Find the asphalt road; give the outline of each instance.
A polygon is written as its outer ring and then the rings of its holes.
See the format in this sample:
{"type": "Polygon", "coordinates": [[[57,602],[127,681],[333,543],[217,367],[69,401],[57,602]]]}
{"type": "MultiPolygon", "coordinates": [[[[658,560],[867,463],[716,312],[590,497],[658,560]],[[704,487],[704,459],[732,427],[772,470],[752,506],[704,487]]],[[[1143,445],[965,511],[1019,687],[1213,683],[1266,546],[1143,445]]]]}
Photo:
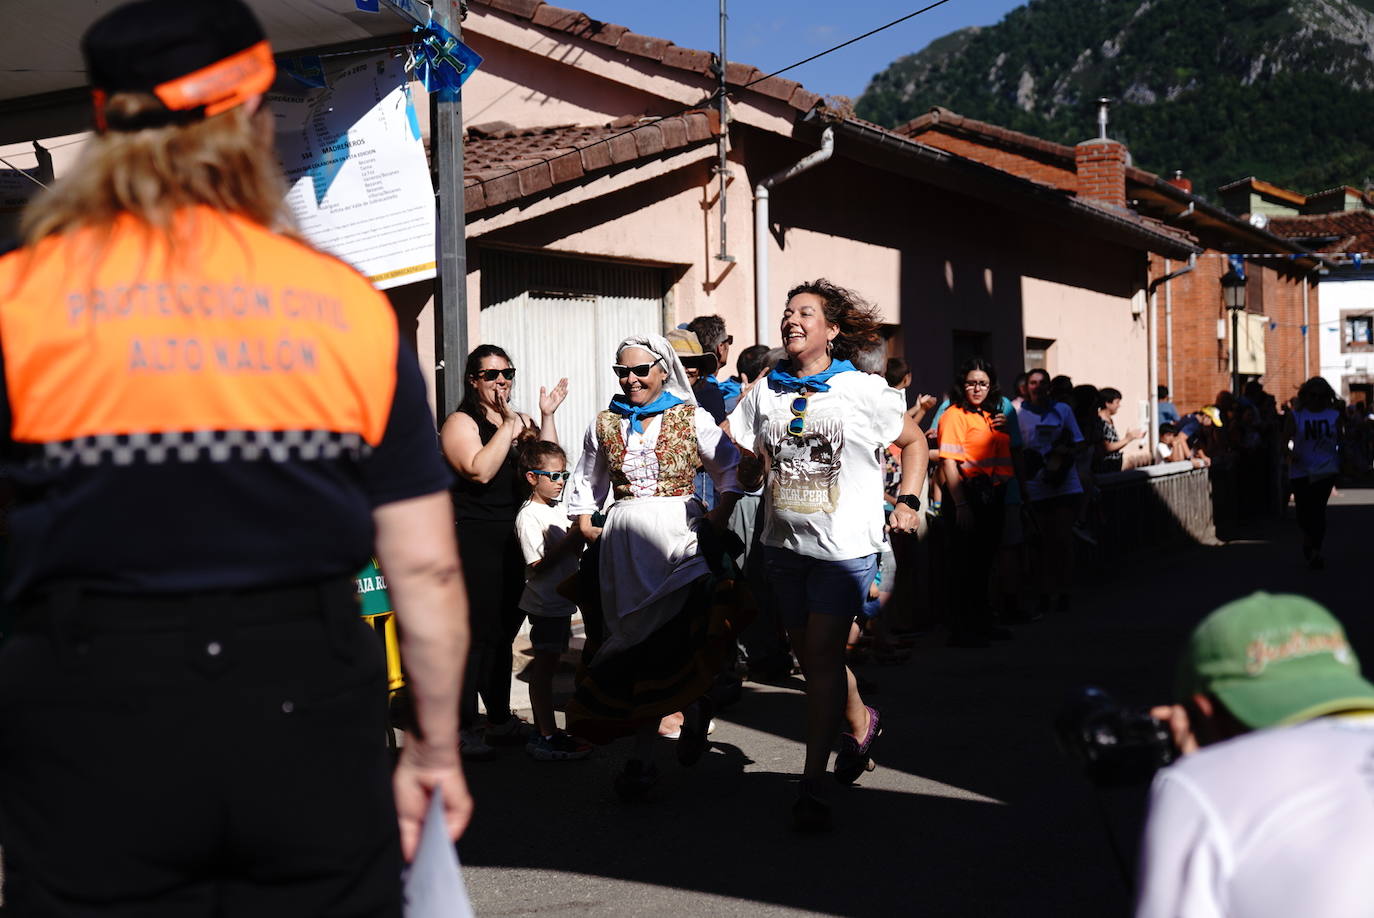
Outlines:
{"type": "Polygon", "coordinates": [[[1130,704],[1168,699],[1175,653],[1192,625],[1215,606],[1256,589],[1307,593],[1345,620],[1358,653],[1374,668],[1374,624],[1368,619],[1366,534],[1374,525],[1374,491],[1351,490],[1333,500],[1326,572],[1310,572],[1301,562],[1293,519],[1257,528],[1248,540],[1143,555],[1116,570],[1087,572],[1072,610],[1018,629],[1015,641],[984,651],[922,646],[905,665],[861,670],[880,690],[868,699],[882,711],[886,728],[877,756],[880,767],[837,797],[838,830],[828,836],[800,837],[788,831],[788,813],[802,759],[800,681],[778,687],[746,683],[743,702],[719,716],[711,750],[693,770],[677,768],[669,741],[663,741],[664,780],[649,803],[621,805],[610,785],[628,752],[626,743],[605,747],[583,763],[536,763],[516,749],[468,769],[477,813],[459,848],[477,915],[716,916],[1109,916],[1129,914],[1131,898],[1111,841],[1133,862],[1145,788],[1096,792],[1057,748],[1050,723],[1069,687],[1086,683],[1107,686],[1130,704]]]}

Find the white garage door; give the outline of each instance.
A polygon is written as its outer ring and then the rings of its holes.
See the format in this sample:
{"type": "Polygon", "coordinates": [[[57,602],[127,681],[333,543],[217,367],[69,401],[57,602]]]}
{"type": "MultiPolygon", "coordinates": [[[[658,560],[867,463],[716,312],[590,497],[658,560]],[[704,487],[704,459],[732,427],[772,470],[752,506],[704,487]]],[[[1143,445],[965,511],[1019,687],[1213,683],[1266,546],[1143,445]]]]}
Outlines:
{"type": "Polygon", "coordinates": [[[663,301],[667,279],[663,269],[483,248],[480,257],[482,288],[479,342],[503,346],[518,369],[512,403],[538,420],[539,387],[552,387],[561,376],[569,379],[569,396],[557,416],[560,440],[574,463],[588,424],[620,389],[610,367],[614,360],[614,346],[630,334],[662,333],[663,301]]]}

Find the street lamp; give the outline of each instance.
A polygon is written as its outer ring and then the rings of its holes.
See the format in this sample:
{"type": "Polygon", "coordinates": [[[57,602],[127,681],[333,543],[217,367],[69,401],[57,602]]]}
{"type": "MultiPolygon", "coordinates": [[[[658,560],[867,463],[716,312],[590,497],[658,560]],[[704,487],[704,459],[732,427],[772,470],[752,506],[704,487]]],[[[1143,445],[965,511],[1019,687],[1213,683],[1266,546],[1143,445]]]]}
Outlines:
{"type": "Polygon", "coordinates": [[[1241,392],[1239,366],[1239,317],[1246,307],[1246,278],[1232,266],[1220,279],[1224,305],[1231,318],[1231,344],[1232,388],[1235,395],[1239,396],[1241,392]]]}

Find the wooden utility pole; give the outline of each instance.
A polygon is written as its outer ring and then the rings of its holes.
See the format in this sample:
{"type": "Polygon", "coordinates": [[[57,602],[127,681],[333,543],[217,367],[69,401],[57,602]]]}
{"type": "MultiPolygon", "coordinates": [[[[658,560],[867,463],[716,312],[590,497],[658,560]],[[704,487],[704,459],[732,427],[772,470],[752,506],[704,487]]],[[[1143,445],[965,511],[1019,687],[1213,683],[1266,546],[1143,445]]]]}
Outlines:
{"type": "MultiPolygon", "coordinates": [[[[436,279],[434,319],[435,353],[438,363],[436,374],[436,411],[440,422],[457,407],[461,397],[463,368],[468,350],[467,264],[465,234],[463,140],[463,121],[460,91],[453,90],[431,93],[431,148],[437,187],[436,279]]],[[[464,0],[436,0],[433,6],[433,21],[461,39],[461,22],[467,8],[464,0]]]]}

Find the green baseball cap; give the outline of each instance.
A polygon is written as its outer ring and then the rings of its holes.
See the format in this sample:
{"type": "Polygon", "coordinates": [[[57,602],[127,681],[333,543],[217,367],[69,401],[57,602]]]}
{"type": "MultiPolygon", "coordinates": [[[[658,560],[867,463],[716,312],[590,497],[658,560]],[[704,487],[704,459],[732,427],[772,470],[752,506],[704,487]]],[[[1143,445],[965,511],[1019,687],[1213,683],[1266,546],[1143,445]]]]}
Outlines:
{"type": "Polygon", "coordinates": [[[1342,710],[1374,709],[1374,685],[1360,676],[1359,663],[1340,623],[1323,606],[1299,595],[1258,592],[1218,608],[1200,623],[1191,636],[1179,666],[1177,688],[1181,699],[1201,692],[1216,697],[1241,722],[1254,729],[1297,723],[1342,710]]]}

